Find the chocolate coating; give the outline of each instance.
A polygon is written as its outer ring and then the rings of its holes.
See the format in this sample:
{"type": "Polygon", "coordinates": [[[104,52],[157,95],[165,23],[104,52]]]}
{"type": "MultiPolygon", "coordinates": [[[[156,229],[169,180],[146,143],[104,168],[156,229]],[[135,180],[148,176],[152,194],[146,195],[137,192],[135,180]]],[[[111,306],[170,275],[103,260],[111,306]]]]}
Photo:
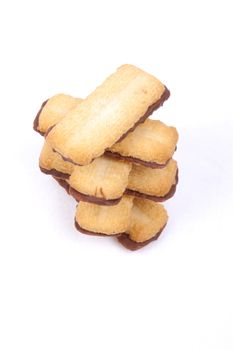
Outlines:
{"type": "Polygon", "coordinates": [[[71,187],[70,186],[69,193],[78,201],[80,201],[92,203],[100,205],[105,205],[110,206],[115,205],[119,203],[122,197],[121,197],[117,199],[113,199],[107,200],[103,198],[99,198],[94,196],[84,194],[78,191],[71,187]]]}
{"type": "Polygon", "coordinates": [[[39,122],[39,118],[42,111],[44,107],[48,101],[48,99],[42,103],[41,107],[36,116],[33,123],[33,129],[37,132],[43,136],[44,136],[45,133],[42,132],[38,130],[39,122]]]}
{"type": "Polygon", "coordinates": [[[164,229],[166,225],[167,224],[165,224],[158,233],[154,234],[156,235],[150,239],[143,242],[138,242],[134,241],[130,238],[128,234],[124,233],[118,237],[117,238],[120,243],[126,248],[132,251],[134,251],[140,249],[148,244],[153,241],[158,239],[160,235],[164,229]]]}
{"type": "Polygon", "coordinates": [[[155,162],[151,162],[142,160],[141,159],[129,156],[122,156],[122,155],[118,153],[112,152],[109,150],[105,152],[106,155],[119,159],[125,160],[130,162],[135,163],[148,167],[156,169],[164,168],[167,165],[171,158],[166,161],[167,162],[163,164],[159,164],[155,162]]]}
{"type": "Polygon", "coordinates": [[[75,219],[75,226],[77,230],[85,234],[89,235],[100,236],[105,237],[109,237],[113,236],[115,237],[121,235],[122,233],[113,234],[109,235],[103,233],[99,233],[87,230],[82,228],[75,219]]]}
{"type": "MultiPolygon", "coordinates": [[[[59,154],[63,160],[71,163],[75,165],[82,166],[84,166],[75,162],[71,159],[64,156],[59,152],[57,150],[53,149],[53,151],[59,154]]],[[[49,128],[46,134],[46,137],[51,129],[52,130],[53,127],[49,128]]],[[[94,159],[91,161],[92,162],[94,159]]]]}
{"type": "MultiPolygon", "coordinates": [[[[50,131],[54,128],[56,124],[53,125],[48,128],[48,130],[44,133],[45,139],[46,137],[50,131]]],[[[55,151],[54,150],[54,152],[55,152],[55,151]]]]}
{"type": "Polygon", "coordinates": [[[57,178],[64,179],[69,179],[70,175],[70,174],[60,172],[55,169],[46,169],[40,166],[40,170],[44,173],[48,175],[51,175],[57,178]]]}

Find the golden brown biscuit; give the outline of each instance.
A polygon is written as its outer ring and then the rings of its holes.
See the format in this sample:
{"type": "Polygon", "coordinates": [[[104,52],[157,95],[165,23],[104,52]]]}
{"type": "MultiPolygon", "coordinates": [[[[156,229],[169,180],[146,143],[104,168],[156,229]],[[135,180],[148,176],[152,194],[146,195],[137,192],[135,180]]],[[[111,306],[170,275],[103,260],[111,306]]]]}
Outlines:
{"type": "Polygon", "coordinates": [[[114,156],[136,163],[155,168],[161,167],[167,164],[167,162],[171,159],[176,147],[178,139],[178,134],[176,128],[167,126],[160,121],[147,119],[144,123],[140,125],[131,133],[129,133],[125,139],[114,144],[106,153],[106,154],[114,156]]]}
{"type": "Polygon", "coordinates": [[[34,121],[34,130],[38,132],[42,135],[45,135],[49,128],[50,128],[59,122],[65,115],[82,101],[81,99],[72,97],[68,95],[62,94],[58,94],[43,103],[40,110],[37,115],[34,121]]]}
{"type": "Polygon", "coordinates": [[[146,245],[152,241],[158,238],[162,231],[166,225],[168,218],[167,213],[165,209],[162,205],[146,199],[138,198],[134,198],[133,206],[131,210],[131,215],[128,227],[126,233],[118,237],[119,242],[127,248],[131,250],[136,250],[146,245]]]}
{"type": "Polygon", "coordinates": [[[131,210],[133,203],[133,197],[129,196],[124,196],[118,204],[114,206],[103,206],[89,203],[81,202],[78,204],[76,212],[75,221],[76,228],[80,230],[81,232],[89,234],[106,235],[117,235],[126,231],[128,227],[130,218],[131,210]]]}
{"type": "Polygon", "coordinates": [[[79,200],[92,202],[106,205],[117,204],[120,200],[124,193],[128,183],[128,177],[132,166],[129,162],[121,161],[105,156],[95,159],[91,164],[84,166],[75,166],[73,172],[69,179],[70,190],[70,194],[79,200]],[[86,201],[83,195],[87,196],[86,201]]]}
{"type": "Polygon", "coordinates": [[[178,172],[177,163],[175,160],[171,159],[165,167],[160,169],[154,169],[147,167],[139,165],[134,164],[131,171],[129,175],[127,189],[127,194],[133,194],[131,195],[142,197],[153,200],[157,202],[166,200],[172,196],[175,192],[176,187],[178,180],[178,172]]]}
{"type": "Polygon", "coordinates": [[[58,153],[54,152],[50,145],[46,142],[45,142],[42,149],[39,160],[39,164],[41,171],[47,174],[52,175],[58,178],[63,179],[68,179],[74,168],[74,165],[68,162],[65,162],[62,158],[58,153]]]}
{"type": "Polygon", "coordinates": [[[67,160],[79,165],[87,165],[94,159],[100,156],[104,153],[105,149],[110,147],[129,131],[136,126],[138,122],[142,122],[169,97],[169,93],[165,86],[158,80],[154,77],[136,67],[129,65],[122,66],[80,104],[69,112],[47,135],[47,140],[53,148],[67,160]]]}

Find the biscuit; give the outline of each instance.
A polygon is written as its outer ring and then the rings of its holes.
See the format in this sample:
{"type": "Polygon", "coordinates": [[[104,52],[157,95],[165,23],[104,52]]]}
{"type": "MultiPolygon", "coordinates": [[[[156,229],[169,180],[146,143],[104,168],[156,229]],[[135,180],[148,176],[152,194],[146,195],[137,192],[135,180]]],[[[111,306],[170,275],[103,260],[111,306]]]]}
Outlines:
{"type": "Polygon", "coordinates": [[[84,166],[74,166],[74,169],[69,179],[70,193],[73,197],[79,201],[86,201],[106,205],[114,205],[118,203],[123,195],[128,184],[128,177],[132,167],[130,163],[124,161],[120,161],[106,156],[102,156],[94,160],[91,164],[84,166]]]}
{"type": "Polygon", "coordinates": [[[68,162],[65,162],[62,158],[58,153],[54,152],[50,145],[46,142],[45,142],[42,149],[39,160],[39,165],[40,169],[43,173],[55,176],[57,178],[64,179],[68,179],[73,171],[74,169],[74,165],[68,162]]]}
{"type": "Polygon", "coordinates": [[[131,211],[131,215],[128,228],[126,232],[118,237],[118,241],[124,246],[128,249],[133,250],[139,249],[148,244],[152,241],[157,239],[163,230],[167,223],[168,217],[167,213],[165,209],[162,205],[146,199],[139,198],[135,198],[133,204],[131,211]]]}
{"type": "Polygon", "coordinates": [[[133,204],[133,197],[129,196],[124,196],[118,204],[114,206],[103,206],[90,203],[80,202],[77,207],[75,219],[75,225],[78,230],[86,234],[103,235],[111,236],[112,235],[118,235],[126,231],[128,227],[131,213],[131,209],[133,204]]]}
{"type": "Polygon", "coordinates": [[[167,126],[160,121],[147,119],[144,123],[139,126],[123,140],[114,144],[106,153],[106,154],[130,161],[135,163],[154,168],[160,168],[166,165],[171,158],[175,150],[178,139],[178,134],[176,128],[167,126]]]}
{"type": "Polygon", "coordinates": [[[123,65],[116,72],[106,79],[104,83],[100,86],[81,103],[70,111],[47,135],[47,140],[55,151],[62,155],[64,159],[69,161],[77,165],[87,165],[94,159],[102,155],[106,149],[110,147],[116,142],[137,126],[139,122],[142,122],[169,97],[169,92],[163,84],[154,77],[136,67],[129,65],[123,65]]]}
{"type": "Polygon", "coordinates": [[[57,94],[43,103],[34,121],[33,127],[35,131],[39,132],[43,137],[47,133],[48,129],[58,123],[65,115],[82,101],[81,99],[72,97],[68,95],[62,94],[57,94]]]}
{"type": "Polygon", "coordinates": [[[171,159],[165,167],[161,169],[154,169],[147,167],[139,165],[133,165],[132,169],[129,175],[127,189],[125,193],[130,194],[135,196],[153,200],[153,201],[160,202],[164,201],[172,197],[176,190],[176,186],[178,182],[178,172],[177,163],[175,160],[171,159]]]}

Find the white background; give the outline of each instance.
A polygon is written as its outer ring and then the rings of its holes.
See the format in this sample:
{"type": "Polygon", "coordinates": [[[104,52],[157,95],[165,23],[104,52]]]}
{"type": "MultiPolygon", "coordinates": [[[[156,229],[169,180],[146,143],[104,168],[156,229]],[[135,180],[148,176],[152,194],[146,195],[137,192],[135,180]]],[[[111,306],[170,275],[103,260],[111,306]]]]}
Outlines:
{"type": "Polygon", "coordinates": [[[1,53],[0,79],[1,89],[1,159],[0,306],[0,346],[1,350],[90,349],[229,350],[233,350],[233,224],[233,144],[232,86],[233,76],[232,31],[233,33],[231,1],[82,1],[6,1],[1,1],[0,16],[1,53]],[[38,168],[38,158],[43,139],[32,130],[32,122],[42,102],[59,91],[83,98],[120,65],[125,63],[135,64],[161,79],[171,90],[171,98],[153,117],[178,128],[180,139],[175,157],[180,166],[180,181],[176,196],[165,204],[170,216],[169,224],[160,240],[137,252],[127,251],[114,240],[91,237],[79,234],[73,226],[75,203],[50,177],[41,174],[38,168]]]}

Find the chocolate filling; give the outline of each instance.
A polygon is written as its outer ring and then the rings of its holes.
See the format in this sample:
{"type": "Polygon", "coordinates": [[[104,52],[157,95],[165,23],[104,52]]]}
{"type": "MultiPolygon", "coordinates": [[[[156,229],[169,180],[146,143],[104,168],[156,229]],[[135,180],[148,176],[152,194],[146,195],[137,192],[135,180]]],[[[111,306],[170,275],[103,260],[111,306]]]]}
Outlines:
{"type": "Polygon", "coordinates": [[[176,175],[175,180],[176,180],[175,184],[172,185],[168,193],[164,196],[157,196],[145,194],[140,192],[128,189],[127,188],[124,194],[131,195],[136,196],[134,197],[139,197],[151,200],[157,202],[162,202],[167,200],[171,198],[175,194],[177,185],[178,183],[178,169],[176,175]]]}
{"type": "Polygon", "coordinates": [[[76,220],[75,218],[75,225],[76,229],[85,234],[90,235],[99,236],[108,237],[112,237],[112,236],[116,237],[122,234],[122,233],[113,234],[109,235],[103,233],[99,233],[92,231],[87,230],[81,227],[76,220]]]}
{"type": "Polygon", "coordinates": [[[33,129],[37,132],[41,134],[43,137],[45,133],[38,130],[39,122],[39,118],[42,111],[44,107],[49,100],[47,100],[43,102],[40,109],[37,114],[34,120],[33,125],[33,129]]]}
{"type": "Polygon", "coordinates": [[[48,175],[51,175],[57,177],[55,178],[65,179],[69,179],[70,175],[70,174],[65,173],[58,171],[55,169],[51,169],[49,170],[44,168],[40,166],[40,170],[44,173],[48,175]]]}
{"type": "Polygon", "coordinates": [[[134,241],[130,238],[128,234],[124,233],[118,237],[117,238],[120,243],[126,248],[132,251],[138,250],[139,249],[145,246],[151,242],[158,239],[160,235],[164,229],[166,225],[167,224],[165,224],[158,233],[156,233],[154,237],[143,242],[138,242],[134,241]]]}
{"type": "Polygon", "coordinates": [[[105,155],[106,155],[119,159],[126,160],[130,162],[136,163],[141,165],[155,169],[159,169],[163,168],[167,165],[171,158],[167,160],[164,164],[160,164],[155,162],[145,161],[138,158],[133,157],[129,156],[122,156],[122,155],[118,153],[112,152],[108,150],[109,151],[105,151],[105,155]]]}
{"type": "Polygon", "coordinates": [[[60,178],[58,178],[54,176],[52,177],[57,181],[59,185],[65,189],[68,194],[69,194],[69,184],[64,180],[60,178]]]}
{"type": "MultiPolygon", "coordinates": [[[[82,166],[84,166],[75,162],[71,159],[64,156],[59,152],[57,150],[53,149],[53,151],[59,154],[63,160],[71,163],[75,165],[82,166]]],[[[52,127],[50,128],[49,128],[46,134],[46,136],[47,136],[49,132],[53,127],[52,127]]],[[[92,162],[94,159],[91,161],[92,162]]]]}
{"type": "MultiPolygon", "coordinates": [[[[166,86],[165,85],[165,89],[160,99],[150,106],[149,107],[145,114],[135,123],[133,127],[129,129],[126,133],[123,134],[117,142],[121,141],[140,124],[144,122],[151,114],[161,106],[162,106],[164,102],[168,99],[170,95],[170,91],[168,90],[166,86]]],[[[54,149],[55,152],[59,153],[63,160],[70,162],[73,164],[78,165],[82,165],[75,162],[70,158],[66,157],[54,149]]],[[[151,167],[162,167],[166,165],[162,165],[162,166],[156,163],[150,163],[152,164],[151,167]]],[[[144,165],[145,163],[139,159],[138,160],[138,164],[140,161],[144,163],[139,163],[144,165]]],[[[46,134],[46,136],[47,136],[50,130],[48,130],[46,134]]],[[[147,165],[145,166],[150,166],[147,161],[146,163],[147,165]]],[[[124,157],[124,159],[127,158],[127,157],[124,157]]],[[[132,158],[133,157],[128,157],[130,158],[132,158]]]]}
{"type": "Polygon", "coordinates": [[[115,199],[106,200],[106,199],[84,194],[79,192],[73,188],[71,187],[70,186],[69,193],[78,201],[80,201],[92,203],[100,205],[105,205],[110,206],[115,205],[119,203],[122,197],[115,199]]]}
{"type": "MultiPolygon", "coordinates": [[[[51,126],[50,126],[44,134],[45,138],[46,138],[50,131],[54,128],[56,124],[55,124],[51,126]]],[[[56,152],[55,149],[54,152],[56,152]]]]}

